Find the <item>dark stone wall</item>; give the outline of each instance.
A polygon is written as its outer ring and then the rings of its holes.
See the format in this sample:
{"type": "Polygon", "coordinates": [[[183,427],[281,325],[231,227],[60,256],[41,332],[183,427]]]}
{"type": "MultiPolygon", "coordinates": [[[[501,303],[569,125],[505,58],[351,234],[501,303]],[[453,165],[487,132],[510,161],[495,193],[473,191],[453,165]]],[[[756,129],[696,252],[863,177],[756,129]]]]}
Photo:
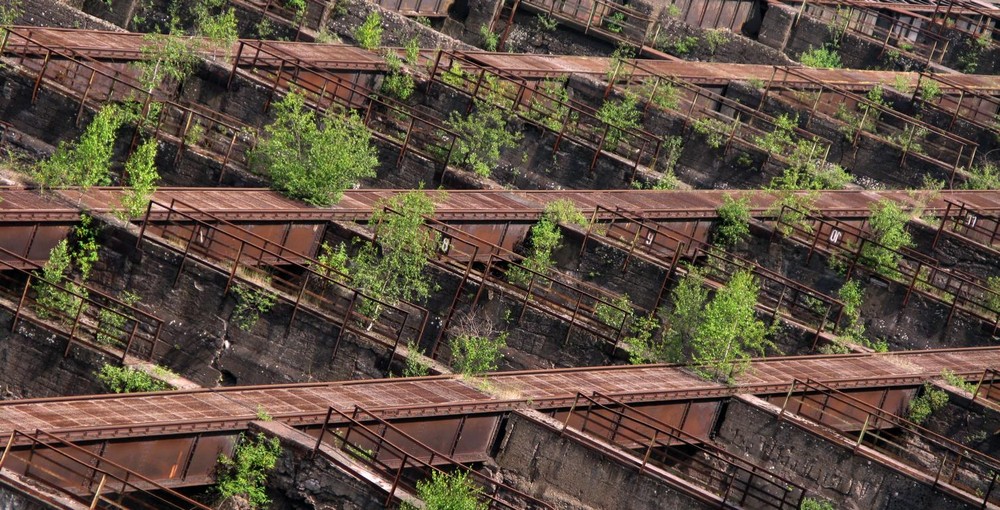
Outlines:
{"type": "MultiPolygon", "coordinates": [[[[943,381],[939,381],[934,384],[948,393],[949,401],[947,406],[932,414],[922,426],[965,446],[995,458],[1000,457],[1000,437],[995,433],[1000,427],[1000,412],[996,406],[984,403],[980,395],[976,401],[972,401],[972,393],[952,386],[943,381]]],[[[981,390],[986,393],[986,387],[981,390]]]]}
{"type": "Polygon", "coordinates": [[[0,398],[34,398],[101,393],[106,391],[93,375],[105,363],[116,363],[96,352],[74,344],[67,356],[63,356],[67,343],[66,335],[58,335],[29,321],[21,319],[13,333],[10,329],[14,314],[5,309],[0,309],[0,324],[4,325],[0,330],[0,386],[3,390],[0,398]]]}
{"type": "MultiPolygon", "coordinates": [[[[739,396],[730,400],[720,426],[714,439],[732,454],[750,459],[771,469],[777,474],[804,486],[808,492],[832,500],[836,508],[851,509],[884,508],[905,510],[913,508],[934,509],[956,509],[973,508],[962,501],[906,476],[883,464],[852,453],[851,442],[845,439],[835,441],[824,438],[786,420],[778,421],[776,417],[777,408],[755,397],[739,396]]],[[[806,427],[813,428],[810,424],[802,422],[806,427]]]]}
{"type": "Polygon", "coordinates": [[[507,484],[549,503],[560,509],[682,509],[709,508],[706,504],[688,497],[651,475],[640,475],[636,466],[628,466],[593,446],[589,446],[560,435],[554,421],[534,411],[511,413],[506,425],[502,442],[494,458],[507,484]]]}

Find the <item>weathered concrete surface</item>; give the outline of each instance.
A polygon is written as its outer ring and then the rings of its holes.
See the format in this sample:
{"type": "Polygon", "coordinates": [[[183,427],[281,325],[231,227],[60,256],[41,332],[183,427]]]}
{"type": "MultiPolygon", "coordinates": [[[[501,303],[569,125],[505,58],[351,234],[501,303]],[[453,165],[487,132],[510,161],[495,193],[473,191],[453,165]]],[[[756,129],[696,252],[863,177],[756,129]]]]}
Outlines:
{"type": "Polygon", "coordinates": [[[628,466],[593,448],[559,435],[556,423],[549,418],[534,411],[518,411],[510,415],[504,432],[503,439],[495,459],[507,484],[545,501],[560,509],[685,509],[710,507],[680,493],[662,481],[647,474],[640,475],[636,466],[628,466]]]}
{"type": "Polygon", "coordinates": [[[908,510],[913,508],[932,509],[972,509],[972,506],[883,464],[853,453],[850,440],[830,440],[808,431],[817,427],[809,422],[795,419],[777,420],[778,408],[756,397],[740,395],[730,400],[717,433],[714,439],[733,454],[749,458],[779,475],[804,486],[808,491],[833,501],[836,508],[847,509],[864,509],[875,508],[908,510]]]}

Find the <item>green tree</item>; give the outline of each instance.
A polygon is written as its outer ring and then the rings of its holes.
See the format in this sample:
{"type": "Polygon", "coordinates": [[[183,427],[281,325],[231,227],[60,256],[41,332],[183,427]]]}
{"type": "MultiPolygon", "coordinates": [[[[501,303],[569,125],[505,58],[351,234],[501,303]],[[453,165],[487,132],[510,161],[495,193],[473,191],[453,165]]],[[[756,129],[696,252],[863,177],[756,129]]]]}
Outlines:
{"type": "MultiPolygon", "coordinates": [[[[199,43],[197,39],[191,39],[172,34],[144,34],[143,39],[143,44],[140,48],[143,58],[130,64],[139,71],[138,79],[142,88],[151,94],[165,79],[170,79],[179,84],[188,78],[194,71],[200,60],[198,53],[199,43]]],[[[174,27],[175,32],[180,30],[174,27]]]]}
{"type": "Polygon", "coordinates": [[[701,375],[712,377],[722,377],[730,380],[744,371],[749,365],[749,358],[754,355],[763,355],[768,346],[773,345],[767,338],[769,332],[768,327],[755,316],[755,307],[760,287],[750,271],[736,271],[726,286],[718,290],[710,302],[705,306],[702,318],[692,343],[692,361],[704,365],[696,369],[701,375]]]}
{"type": "Polygon", "coordinates": [[[125,166],[125,175],[128,188],[121,200],[123,206],[125,210],[120,216],[125,220],[141,216],[145,211],[153,194],[157,190],[156,184],[160,177],[156,167],[155,160],[158,146],[158,142],[154,139],[148,139],[131,155],[125,166]]]}
{"type": "Polygon", "coordinates": [[[716,228],[714,238],[715,242],[726,247],[732,247],[750,236],[749,224],[750,217],[750,200],[747,195],[735,200],[731,195],[724,195],[723,202],[717,209],[720,221],[716,228]]]}
{"type": "Polygon", "coordinates": [[[231,318],[239,329],[246,331],[250,331],[259,319],[261,314],[267,313],[274,305],[277,297],[274,293],[243,284],[237,283],[233,287],[236,299],[236,304],[233,310],[231,318]]]}
{"type": "MultiPolygon", "coordinates": [[[[376,207],[370,222],[375,226],[375,243],[363,241],[351,264],[351,270],[354,284],[371,296],[393,304],[401,300],[411,301],[425,299],[431,292],[433,285],[431,278],[424,271],[427,262],[434,254],[440,239],[439,233],[424,228],[424,217],[433,215],[435,207],[432,197],[420,190],[396,195],[376,207]]],[[[366,310],[371,318],[379,312],[375,307],[366,310]]]]}
{"type": "Polygon", "coordinates": [[[869,218],[869,225],[871,232],[871,236],[878,244],[865,243],[861,255],[863,262],[877,272],[889,278],[895,278],[899,276],[898,266],[902,256],[898,250],[909,247],[913,245],[912,238],[906,228],[908,217],[895,201],[888,199],[882,199],[870,206],[872,212],[869,218]]]}
{"type": "Polygon", "coordinates": [[[636,97],[631,94],[627,94],[621,99],[608,99],[603,102],[600,108],[596,113],[597,118],[608,125],[607,133],[604,143],[605,148],[613,149],[626,137],[627,131],[634,130],[638,128],[643,113],[638,109],[636,97]]]}
{"type": "Polygon", "coordinates": [[[35,176],[42,187],[77,186],[87,188],[97,185],[111,185],[110,168],[116,134],[124,122],[124,116],[120,108],[113,104],[107,104],[99,111],[83,133],[78,141],[74,143],[61,142],[52,156],[39,164],[35,176]]]}
{"type": "Polygon", "coordinates": [[[452,157],[459,166],[473,171],[481,177],[489,177],[493,169],[499,165],[502,156],[501,150],[516,147],[522,137],[521,133],[509,130],[507,126],[508,114],[500,108],[487,102],[477,101],[475,111],[464,117],[454,110],[444,124],[458,135],[452,157]]]}
{"type": "Polygon", "coordinates": [[[667,318],[668,328],[665,333],[663,341],[654,358],[657,361],[680,362],[685,360],[685,352],[695,342],[702,319],[702,311],[709,299],[709,292],[705,285],[704,277],[696,267],[689,267],[687,274],[682,277],[671,292],[673,306],[667,318]]]}
{"type": "Polygon", "coordinates": [[[962,187],[966,189],[983,190],[993,190],[1000,189],[1000,170],[994,163],[985,163],[985,164],[974,166],[969,170],[969,178],[963,183],[962,187]]]}
{"type": "Polygon", "coordinates": [[[492,337],[483,335],[461,334],[451,337],[449,341],[449,347],[451,352],[452,366],[457,372],[467,375],[477,375],[497,370],[499,361],[502,357],[502,350],[507,347],[506,341],[507,333],[502,332],[492,337]]]}
{"type": "Polygon", "coordinates": [[[838,296],[843,304],[844,315],[848,322],[843,331],[843,335],[855,341],[864,342],[865,327],[864,323],[861,319],[861,307],[863,303],[864,295],[864,291],[857,280],[851,279],[844,283],[838,292],[838,296]]]}
{"type": "Polygon", "coordinates": [[[368,15],[362,25],[361,24],[355,32],[354,37],[360,47],[370,50],[374,50],[381,46],[382,35],[383,31],[380,15],[376,10],[368,15]]]}
{"type": "Polygon", "coordinates": [[[343,190],[356,184],[360,179],[375,176],[378,163],[377,152],[371,141],[371,135],[359,117],[354,113],[328,115],[320,122],[313,111],[306,109],[303,95],[292,92],[275,105],[275,120],[264,128],[265,134],[251,154],[252,167],[258,171],[269,174],[277,188],[286,195],[320,207],[336,203],[342,196],[343,190]]]}
{"type": "Polygon", "coordinates": [[[35,275],[42,281],[35,282],[34,286],[36,293],[36,314],[43,319],[58,313],[66,315],[75,314],[81,305],[81,296],[85,296],[85,289],[68,278],[72,268],[72,257],[70,253],[69,242],[63,239],[50,251],[49,258],[43,266],[40,273],[35,275]],[[56,287],[61,287],[67,290],[62,290],[56,287]]]}
{"type": "Polygon", "coordinates": [[[245,496],[253,508],[267,508],[270,504],[270,499],[267,494],[265,485],[268,474],[276,465],[282,451],[278,438],[269,438],[260,433],[250,438],[244,434],[240,434],[233,456],[220,455],[218,459],[219,466],[217,478],[217,488],[223,499],[235,496],[245,496]]]}
{"type": "MultiPolygon", "coordinates": [[[[417,495],[423,501],[425,510],[487,510],[490,506],[480,501],[483,493],[481,488],[474,485],[466,471],[455,471],[449,474],[434,470],[430,480],[423,480],[417,483],[417,495]]],[[[405,503],[402,507],[406,510],[416,510],[415,506],[405,503]]]]}

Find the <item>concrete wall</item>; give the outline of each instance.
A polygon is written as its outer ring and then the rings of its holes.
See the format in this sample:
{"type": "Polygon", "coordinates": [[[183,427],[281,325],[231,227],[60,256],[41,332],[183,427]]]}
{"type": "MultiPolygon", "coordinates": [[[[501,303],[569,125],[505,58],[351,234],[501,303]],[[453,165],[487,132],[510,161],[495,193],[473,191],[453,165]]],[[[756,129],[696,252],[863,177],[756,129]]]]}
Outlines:
{"type": "Polygon", "coordinates": [[[663,482],[647,474],[639,475],[637,467],[624,465],[601,451],[560,435],[554,421],[534,411],[519,411],[511,414],[506,425],[499,451],[494,457],[505,483],[551,504],[560,509],[689,509],[710,507],[680,493],[663,482]]]}
{"type": "MultiPolygon", "coordinates": [[[[852,453],[850,441],[831,441],[790,422],[776,420],[777,408],[756,397],[739,396],[730,400],[714,439],[734,455],[746,457],[782,476],[804,486],[809,493],[832,500],[836,508],[845,509],[955,509],[974,508],[962,501],[906,476],[897,471],[871,459],[852,453]]],[[[811,428],[811,424],[800,422],[811,428]]]]}

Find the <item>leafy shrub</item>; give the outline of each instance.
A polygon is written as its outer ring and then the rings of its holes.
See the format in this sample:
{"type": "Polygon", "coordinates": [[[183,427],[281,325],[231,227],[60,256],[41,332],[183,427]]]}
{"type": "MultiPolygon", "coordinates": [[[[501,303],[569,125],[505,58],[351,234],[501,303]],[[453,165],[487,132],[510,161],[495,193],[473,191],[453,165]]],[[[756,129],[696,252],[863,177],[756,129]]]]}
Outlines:
{"type": "Polygon", "coordinates": [[[537,21],[540,28],[545,31],[551,32],[555,30],[558,26],[558,21],[544,13],[538,13],[537,17],[537,21]]]}
{"type": "Polygon", "coordinates": [[[608,30],[613,33],[621,33],[625,26],[626,17],[624,13],[617,11],[605,18],[605,25],[608,30]]]}
{"type": "Polygon", "coordinates": [[[631,317],[633,312],[632,305],[627,293],[612,300],[610,304],[602,302],[598,302],[595,306],[595,316],[606,325],[617,329],[623,326],[627,318],[631,317]]]}
{"type": "Polygon", "coordinates": [[[336,249],[330,246],[328,242],[323,242],[316,260],[323,266],[315,267],[316,271],[337,281],[344,281],[344,276],[349,275],[349,270],[347,266],[349,259],[346,246],[343,242],[339,243],[336,249]]]}
{"type": "Polygon", "coordinates": [[[140,145],[127,161],[125,167],[125,175],[128,188],[122,197],[121,202],[124,209],[120,216],[124,220],[135,218],[143,215],[150,201],[150,198],[156,190],[156,184],[160,177],[156,167],[155,160],[158,147],[158,142],[154,139],[149,139],[140,145]]]}
{"type": "Polygon", "coordinates": [[[270,499],[266,492],[265,483],[269,472],[274,469],[282,450],[278,438],[268,438],[259,433],[251,439],[244,434],[240,435],[232,458],[221,454],[218,459],[219,467],[217,478],[217,489],[222,497],[245,496],[253,508],[267,508],[270,504],[270,499]]]}
{"type": "Polygon", "coordinates": [[[911,399],[909,403],[909,420],[918,425],[923,423],[934,413],[943,408],[948,404],[949,398],[946,392],[936,389],[929,383],[924,383],[922,394],[911,399]]]}
{"type": "MultiPolygon", "coordinates": [[[[126,323],[132,319],[127,313],[125,308],[120,306],[115,305],[108,308],[100,308],[98,315],[98,331],[96,335],[96,339],[99,344],[114,346],[125,346],[124,342],[129,335],[123,329],[126,323]]],[[[125,305],[132,306],[140,300],[140,296],[128,291],[121,293],[120,299],[125,305]]]]}
{"type": "Polygon", "coordinates": [[[506,341],[507,333],[503,332],[492,338],[484,335],[462,334],[456,335],[450,338],[449,343],[451,354],[451,364],[453,369],[465,375],[476,375],[497,370],[499,361],[502,357],[502,350],[507,347],[506,341]]]}
{"type": "Polygon", "coordinates": [[[719,149],[724,145],[729,134],[730,128],[727,124],[720,120],[707,117],[694,120],[692,124],[692,128],[694,132],[704,137],[708,146],[714,149],[719,149]]]}
{"type": "Polygon", "coordinates": [[[722,377],[730,381],[746,369],[752,356],[764,354],[767,347],[774,345],[768,340],[769,330],[765,324],[756,317],[755,310],[760,287],[751,272],[742,270],[734,273],[727,284],[716,292],[714,297],[705,306],[693,340],[691,344],[692,361],[704,365],[695,370],[704,376],[722,377]]]}
{"type": "Polygon", "coordinates": [[[446,122],[447,127],[459,135],[452,156],[458,165],[470,170],[482,177],[489,177],[493,170],[501,161],[501,150],[516,147],[522,138],[522,134],[508,129],[507,124],[508,115],[501,109],[487,102],[477,101],[475,111],[464,117],[454,110],[446,122]]]}
{"type": "Polygon", "coordinates": [[[420,377],[428,375],[431,367],[423,360],[424,351],[415,343],[411,341],[405,345],[408,351],[402,375],[404,377],[420,377]]]}
{"type": "Polygon", "coordinates": [[[887,199],[882,199],[871,205],[872,212],[869,218],[869,223],[872,236],[878,244],[866,243],[861,254],[862,260],[870,267],[877,272],[888,278],[893,279],[899,276],[898,266],[902,255],[897,251],[913,245],[912,238],[906,228],[908,216],[894,201],[887,199]]]}
{"type": "Polygon", "coordinates": [[[817,499],[809,497],[806,497],[802,499],[800,506],[800,510],[836,510],[832,502],[827,500],[817,499]]]}
{"type": "MultiPolygon", "coordinates": [[[[423,501],[425,510],[487,510],[490,505],[480,502],[482,495],[482,489],[473,484],[466,471],[455,471],[449,474],[434,470],[430,480],[422,480],[417,483],[417,495],[423,501]]],[[[416,510],[415,506],[405,503],[401,506],[405,510],[416,510]]]]}
{"type": "Polygon", "coordinates": [[[1000,189],[1000,171],[994,163],[986,163],[973,167],[969,169],[969,176],[963,185],[964,189],[985,190],[993,190],[1000,189]]]}
{"type": "Polygon", "coordinates": [[[495,33],[491,31],[488,25],[482,24],[479,30],[480,35],[483,39],[483,48],[487,51],[493,52],[497,51],[499,43],[499,36],[495,33]]]}
{"type": "Polygon", "coordinates": [[[799,61],[804,65],[809,67],[837,69],[842,68],[843,64],[837,49],[829,46],[825,46],[817,48],[812,48],[811,45],[809,50],[800,54],[799,61]]]}
{"type": "Polygon", "coordinates": [[[716,228],[714,238],[715,242],[723,246],[733,246],[750,236],[749,224],[750,218],[750,199],[746,195],[736,200],[730,195],[724,195],[723,204],[716,209],[720,221],[716,228]]]}
{"type": "Polygon", "coordinates": [[[269,174],[277,188],[286,195],[319,206],[327,206],[339,201],[344,190],[362,178],[375,176],[375,169],[378,165],[377,152],[371,141],[371,135],[357,114],[353,113],[327,115],[320,122],[313,111],[306,110],[303,96],[292,92],[275,105],[275,121],[264,128],[265,133],[251,154],[252,167],[269,174]]]}
{"type": "Polygon", "coordinates": [[[385,93],[405,101],[411,96],[415,89],[415,82],[412,76],[405,72],[402,68],[402,60],[394,53],[389,52],[385,54],[385,59],[387,63],[388,73],[383,80],[381,90],[385,93]]]}
{"type": "Polygon", "coordinates": [[[42,187],[79,186],[85,188],[97,185],[111,185],[110,169],[116,133],[126,120],[122,111],[117,105],[109,104],[100,109],[76,143],[60,142],[52,156],[39,164],[35,176],[42,187]]]}
{"type": "Polygon", "coordinates": [[[597,118],[608,125],[607,132],[604,142],[604,148],[613,149],[627,136],[627,131],[634,130],[638,128],[642,115],[636,104],[636,97],[627,93],[623,99],[606,99],[596,113],[597,118]]]}
{"type": "Polygon", "coordinates": [[[364,21],[354,33],[354,37],[360,47],[370,50],[373,50],[381,46],[382,35],[383,31],[380,14],[376,11],[369,14],[364,21]]]}
{"type": "Polygon", "coordinates": [[[100,382],[110,391],[117,393],[126,393],[160,391],[173,389],[170,385],[163,381],[154,378],[145,372],[128,367],[119,367],[105,363],[95,375],[100,382]]]}
{"type": "Polygon", "coordinates": [[[85,304],[80,296],[86,296],[86,289],[72,281],[68,277],[72,268],[72,257],[70,253],[68,240],[63,239],[50,251],[49,258],[42,268],[40,274],[35,274],[42,280],[35,283],[36,299],[35,314],[44,319],[59,314],[72,317],[85,304]],[[67,290],[60,289],[55,286],[59,286],[67,290]]]}
{"type": "Polygon", "coordinates": [[[261,314],[267,313],[272,308],[276,301],[277,297],[274,293],[239,283],[236,283],[233,287],[236,299],[236,305],[232,313],[231,320],[235,322],[236,326],[243,331],[250,331],[259,319],[261,314]]]}

